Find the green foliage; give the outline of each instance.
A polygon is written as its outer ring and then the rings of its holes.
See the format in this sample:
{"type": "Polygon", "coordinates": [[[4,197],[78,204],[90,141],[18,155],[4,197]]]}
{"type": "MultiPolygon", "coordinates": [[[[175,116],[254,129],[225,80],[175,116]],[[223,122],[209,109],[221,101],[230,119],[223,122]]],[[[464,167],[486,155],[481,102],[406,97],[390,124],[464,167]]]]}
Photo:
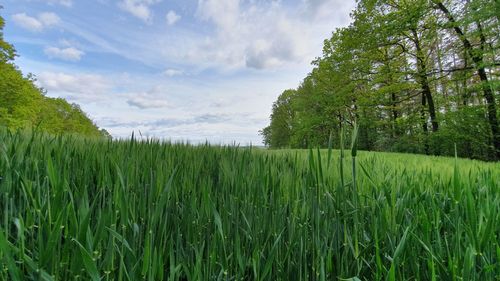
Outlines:
{"type": "Polygon", "coordinates": [[[110,137],[108,133],[103,129],[99,130],[96,126],[86,115],[77,104],[70,104],[65,100],[61,98],[45,98],[43,105],[44,110],[39,114],[38,119],[39,128],[47,132],[56,134],[62,132],[77,133],[86,136],[99,136],[110,137]]]}
{"type": "MultiPolygon", "coordinates": [[[[455,142],[460,156],[490,160],[500,160],[500,130],[498,123],[499,64],[500,20],[495,11],[499,3],[490,0],[458,1],[454,0],[440,1],[412,0],[408,1],[362,0],[352,14],[352,22],[348,27],[337,29],[330,38],[324,41],[323,56],[315,60],[313,69],[288,102],[292,110],[287,120],[290,129],[285,132],[271,125],[282,115],[274,114],[279,110],[274,106],[270,126],[266,128],[266,135],[280,140],[279,145],[275,142],[264,142],[271,147],[303,148],[319,146],[327,148],[330,131],[339,132],[341,127],[345,125],[352,127],[354,123],[359,124],[359,149],[435,154],[440,155],[453,155],[455,142]],[[448,7],[449,14],[444,13],[438,3],[448,7]]],[[[341,138],[333,133],[333,142],[337,147],[341,138]]]]}
{"type": "Polygon", "coordinates": [[[450,158],[358,151],[353,149],[342,158],[337,150],[265,150],[250,148],[194,146],[149,140],[115,141],[82,137],[16,133],[0,131],[0,280],[342,280],[497,280],[500,276],[499,242],[500,228],[500,164],[450,158]]]}
{"type": "Polygon", "coordinates": [[[268,127],[263,129],[260,133],[263,136],[265,144],[274,147],[285,147],[289,145],[290,134],[292,129],[292,125],[291,123],[294,117],[293,115],[294,111],[292,107],[291,101],[296,93],[296,90],[286,90],[279,96],[277,100],[273,105],[273,110],[271,123],[268,127]]]}
{"type": "Polygon", "coordinates": [[[109,137],[109,134],[104,130],[97,127],[76,104],[70,104],[65,100],[61,98],[54,99],[44,96],[43,91],[35,85],[33,76],[24,77],[20,70],[14,65],[13,60],[15,56],[15,51],[13,46],[4,41],[2,32],[4,24],[4,20],[0,16],[0,126],[6,127],[13,130],[21,128],[30,128],[35,127],[40,130],[52,133],[76,133],[87,136],[100,136],[109,137]]]}
{"type": "Polygon", "coordinates": [[[14,129],[28,126],[35,123],[37,117],[41,110],[40,104],[41,104],[44,98],[31,81],[23,77],[21,73],[11,63],[0,63],[0,124],[14,129]]]}
{"type": "MultiPolygon", "coordinates": [[[[10,61],[14,59],[16,55],[14,47],[3,39],[3,29],[5,25],[5,21],[4,21],[3,17],[0,16],[0,63],[4,63],[10,61]]],[[[0,5],[0,9],[2,8],[0,5]]]]}

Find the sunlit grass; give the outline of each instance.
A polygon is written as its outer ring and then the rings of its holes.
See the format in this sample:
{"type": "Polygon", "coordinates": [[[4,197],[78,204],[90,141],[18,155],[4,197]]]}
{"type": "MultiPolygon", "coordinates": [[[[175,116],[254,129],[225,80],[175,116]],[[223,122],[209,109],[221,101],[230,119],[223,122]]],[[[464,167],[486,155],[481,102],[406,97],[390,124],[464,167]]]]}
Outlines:
{"type": "Polygon", "coordinates": [[[252,148],[197,146],[163,143],[156,140],[132,141],[109,141],[0,132],[0,280],[335,280],[353,278],[364,280],[499,280],[500,271],[500,164],[440,157],[356,151],[356,165],[352,165],[351,153],[346,152],[341,166],[340,151],[318,150],[286,150],[270,151],[252,148]],[[357,192],[353,192],[353,173],[356,178],[357,192]]]}

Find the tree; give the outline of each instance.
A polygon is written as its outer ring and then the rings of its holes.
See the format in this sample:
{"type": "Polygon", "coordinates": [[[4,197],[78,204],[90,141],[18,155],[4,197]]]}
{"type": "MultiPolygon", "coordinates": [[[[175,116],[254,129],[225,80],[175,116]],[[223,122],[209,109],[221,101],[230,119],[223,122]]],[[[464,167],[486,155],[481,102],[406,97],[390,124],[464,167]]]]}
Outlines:
{"type": "MultiPolygon", "coordinates": [[[[10,44],[8,43],[4,40],[3,31],[5,24],[4,18],[0,16],[0,63],[4,63],[12,61],[15,58],[16,54],[14,47],[10,44]]],[[[2,9],[2,6],[0,6],[0,9],[2,9]]]]}
{"type": "MultiPolygon", "coordinates": [[[[326,146],[331,132],[338,132],[342,126],[351,126],[355,120],[360,125],[359,140],[360,148],[453,156],[455,144],[461,156],[491,160],[500,160],[498,145],[498,122],[497,97],[500,87],[500,59],[498,50],[500,46],[500,20],[497,12],[499,7],[498,0],[439,1],[435,0],[360,0],[355,10],[351,13],[352,23],[347,27],[335,30],[330,38],[324,41],[323,55],[313,62],[313,68],[287,103],[291,104],[291,126],[285,131],[271,125],[277,120],[279,108],[274,107],[270,125],[265,130],[265,135],[276,139],[285,138],[291,147],[326,146]]],[[[338,135],[333,134],[335,144],[339,142],[338,135]]]]}
{"type": "Polygon", "coordinates": [[[278,97],[277,101],[273,104],[273,108],[270,127],[265,128],[261,131],[261,135],[263,135],[265,140],[265,144],[274,147],[285,147],[289,146],[290,142],[292,128],[293,112],[291,105],[291,100],[293,96],[296,93],[295,90],[286,90],[278,97]]]}
{"type": "Polygon", "coordinates": [[[70,104],[65,100],[61,98],[54,99],[44,96],[44,90],[35,86],[34,75],[23,76],[22,72],[16,66],[13,61],[16,55],[14,47],[10,44],[4,41],[3,36],[4,19],[0,15],[0,125],[12,129],[19,129],[28,127],[36,127],[50,133],[76,133],[87,136],[109,137],[109,133],[104,130],[100,130],[81,109],[77,104],[70,104]]]}
{"type": "MultiPolygon", "coordinates": [[[[486,69],[487,65],[484,59],[486,49],[488,44],[483,27],[482,20],[489,20],[492,18],[485,18],[480,15],[490,15],[486,13],[482,13],[479,9],[483,4],[491,3],[491,1],[473,1],[465,7],[469,7],[473,10],[469,14],[470,19],[465,19],[465,22],[469,21],[475,23],[476,33],[479,38],[478,43],[474,46],[468,36],[463,30],[453,14],[442,1],[433,0],[437,7],[443,14],[446,18],[449,24],[449,27],[453,29],[461,42],[462,42],[464,49],[474,63],[474,67],[481,82],[481,86],[487,105],[487,114],[492,136],[492,142],[496,152],[496,158],[500,160],[500,131],[497,114],[496,101],[495,97],[486,69]]],[[[484,5],[487,7],[492,7],[489,5],[484,5]]]]}

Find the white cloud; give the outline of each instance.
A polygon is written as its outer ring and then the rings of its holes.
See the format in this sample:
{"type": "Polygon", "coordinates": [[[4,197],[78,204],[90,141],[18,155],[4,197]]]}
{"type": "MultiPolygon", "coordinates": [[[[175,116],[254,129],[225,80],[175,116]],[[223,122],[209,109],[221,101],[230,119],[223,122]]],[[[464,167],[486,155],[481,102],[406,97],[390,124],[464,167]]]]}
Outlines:
{"type": "Polygon", "coordinates": [[[38,16],[39,21],[44,25],[42,26],[46,26],[46,27],[55,25],[59,23],[60,22],[60,18],[54,13],[50,12],[42,12],[44,13],[40,13],[38,16]]]}
{"type": "Polygon", "coordinates": [[[71,7],[73,3],[72,4],[72,0],[46,0],[44,1],[51,5],[56,4],[68,7],[71,7]]]}
{"type": "Polygon", "coordinates": [[[123,10],[129,13],[147,23],[151,23],[152,21],[152,12],[150,8],[151,5],[161,2],[163,0],[121,0],[123,1],[119,2],[119,7],[123,10]]]}
{"type": "Polygon", "coordinates": [[[240,14],[240,0],[199,0],[198,5],[198,15],[203,19],[207,20],[211,20],[218,26],[222,28],[229,29],[233,27],[237,26],[238,18],[240,14]]]}
{"type": "Polygon", "coordinates": [[[302,19],[285,7],[280,1],[264,2],[246,2],[235,0],[199,0],[197,15],[201,20],[213,23],[215,28],[215,36],[210,37],[187,53],[187,58],[191,60],[223,65],[230,68],[236,68],[245,67],[259,69],[277,68],[288,64],[308,62],[314,58],[311,54],[315,46],[311,44],[311,29],[302,19]]]}
{"type": "Polygon", "coordinates": [[[169,104],[166,97],[169,96],[169,90],[165,87],[161,85],[157,85],[145,92],[143,92],[124,94],[128,97],[127,102],[128,106],[136,107],[140,109],[154,109],[163,108],[169,106],[169,104]]]}
{"type": "Polygon", "coordinates": [[[44,28],[43,27],[42,23],[37,19],[29,16],[24,13],[20,13],[12,16],[13,21],[18,25],[26,29],[33,31],[40,31],[44,28]]]}
{"type": "Polygon", "coordinates": [[[185,73],[181,70],[173,69],[166,69],[168,70],[164,71],[164,75],[165,75],[169,77],[178,76],[178,75],[182,75],[185,73]]]}
{"type": "Polygon", "coordinates": [[[127,100],[128,105],[143,109],[163,108],[168,106],[168,102],[163,99],[155,97],[147,93],[141,93],[127,100]]]}
{"type": "Polygon", "coordinates": [[[263,36],[248,44],[248,45],[245,51],[245,65],[248,67],[258,69],[275,68],[280,66],[289,62],[303,62],[305,57],[308,55],[308,46],[304,42],[309,37],[304,29],[303,32],[299,32],[302,28],[295,24],[284,18],[281,18],[276,21],[273,32],[267,34],[263,32],[263,36]]]}
{"type": "Polygon", "coordinates": [[[75,61],[80,61],[81,57],[85,54],[84,52],[76,48],[72,47],[63,48],[51,47],[46,47],[44,51],[46,55],[50,58],[56,58],[68,61],[77,62],[75,61]]]}
{"type": "Polygon", "coordinates": [[[65,97],[73,101],[79,101],[92,102],[103,99],[105,97],[110,95],[113,87],[112,83],[102,76],[94,74],[71,74],[60,72],[42,72],[37,77],[37,84],[47,90],[50,95],[65,97]]]}
{"type": "Polygon", "coordinates": [[[181,16],[176,13],[175,11],[171,10],[166,14],[167,25],[173,25],[181,19],[181,16]]]}
{"type": "Polygon", "coordinates": [[[25,13],[20,13],[12,15],[12,18],[15,23],[25,29],[35,32],[39,32],[48,27],[56,25],[60,23],[60,18],[54,13],[49,12],[45,12],[40,14],[36,17],[29,16],[25,13]]]}

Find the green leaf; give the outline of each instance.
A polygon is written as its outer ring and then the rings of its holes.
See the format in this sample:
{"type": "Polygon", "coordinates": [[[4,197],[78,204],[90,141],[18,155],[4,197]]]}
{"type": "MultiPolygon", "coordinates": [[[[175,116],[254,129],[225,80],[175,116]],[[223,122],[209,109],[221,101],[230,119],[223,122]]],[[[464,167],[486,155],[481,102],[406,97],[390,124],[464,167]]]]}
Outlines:
{"type": "Polygon", "coordinates": [[[90,276],[93,281],[100,281],[100,276],[95,261],[91,255],[85,248],[82,244],[75,239],[71,240],[76,243],[79,246],[82,259],[83,260],[86,271],[90,276]]]}

